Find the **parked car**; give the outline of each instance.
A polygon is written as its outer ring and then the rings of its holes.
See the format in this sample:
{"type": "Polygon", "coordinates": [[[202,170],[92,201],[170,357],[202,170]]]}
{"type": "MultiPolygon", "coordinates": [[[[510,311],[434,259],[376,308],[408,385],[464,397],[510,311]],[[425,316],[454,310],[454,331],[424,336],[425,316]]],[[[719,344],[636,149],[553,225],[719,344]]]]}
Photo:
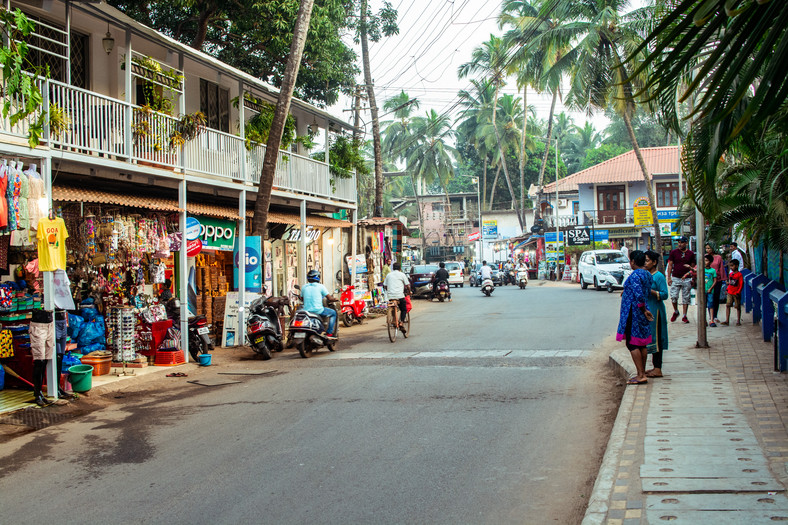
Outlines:
{"type": "Polygon", "coordinates": [[[585,289],[592,284],[598,290],[606,287],[609,293],[618,288],[623,288],[623,283],[632,272],[630,267],[628,258],[620,250],[590,250],[582,253],[578,263],[578,269],[581,288],[585,289]]]}
{"type": "Polygon", "coordinates": [[[412,294],[415,297],[431,295],[432,291],[432,283],[434,275],[440,267],[436,264],[428,264],[424,265],[416,265],[412,266],[409,276],[412,294]]]}
{"type": "Polygon", "coordinates": [[[445,264],[445,269],[449,272],[450,276],[448,282],[450,286],[456,286],[463,287],[464,285],[463,266],[461,262],[453,261],[446,261],[445,264]]]}
{"type": "MultiPolygon", "coordinates": [[[[469,286],[480,286],[482,280],[479,275],[482,265],[481,263],[477,263],[472,267],[469,280],[469,286]]],[[[502,286],[502,276],[500,271],[495,267],[491,267],[492,273],[492,279],[495,286],[502,286]]]]}

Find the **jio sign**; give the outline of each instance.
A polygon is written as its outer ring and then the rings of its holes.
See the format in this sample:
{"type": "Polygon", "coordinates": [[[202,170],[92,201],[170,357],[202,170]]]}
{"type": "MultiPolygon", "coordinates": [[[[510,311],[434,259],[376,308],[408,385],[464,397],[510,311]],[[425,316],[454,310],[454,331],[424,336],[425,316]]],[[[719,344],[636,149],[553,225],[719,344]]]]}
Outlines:
{"type": "MultiPolygon", "coordinates": [[[[246,290],[259,293],[262,291],[261,241],[261,236],[250,236],[246,238],[245,254],[243,262],[243,273],[245,277],[245,286],[246,290]]],[[[237,290],[239,286],[239,278],[241,265],[240,254],[237,242],[234,249],[234,288],[237,290]]]]}

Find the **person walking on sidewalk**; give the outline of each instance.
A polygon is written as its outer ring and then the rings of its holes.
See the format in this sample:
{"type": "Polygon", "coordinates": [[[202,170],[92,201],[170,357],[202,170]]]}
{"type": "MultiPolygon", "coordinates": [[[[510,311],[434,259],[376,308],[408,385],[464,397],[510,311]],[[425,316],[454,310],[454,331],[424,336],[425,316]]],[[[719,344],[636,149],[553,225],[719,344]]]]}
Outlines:
{"type": "Polygon", "coordinates": [[[726,278],[726,272],[724,268],[724,262],[722,257],[715,252],[714,246],[710,243],[706,243],[705,248],[705,253],[713,256],[711,267],[716,273],[712,293],[712,298],[711,307],[713,315],[710,318],[713,323],[720,323],[718,316],[720,298],[722,286],[726,278]]]}
{"type": "Polygon", "coordinates": [[[645,253],[639,250],[634,250],[630,252],[630,265],[633,271],[624,283],[621,301],[620,318],[616,338],[617,342],[624,340],[637,370],[637,375],[629,380],[627,384],[646,384],[645,364],[647,356],[646,346],[652,341],[650,322],[655,318],[647,308],[646,302],[652,285],[652,275],[644,269],[646,257],[645,253]]]}
{"type": "Polygon", "coordinates": [[[716,278],[716,270],[711,266],[714,260],[714,256],[708,253],[704,255],[705,270],[704,268],[704,288],[706,295],[706,304],[710,321],[708,326],[716,327],[713,315],[713,291],[716,278]]]}
{"type": "Polygon", "coordinates": [[[687,316],[688,308],[691,301],[692,278],[696,264],[696,257],[694,253],[687,248],[688,239],[682,236],[678,241],[678,247],[669,253],[666,271],[667,275],[667,284],[670,289],[670,296],[674,311],[671,317],[671,322],[673,322],[679,317],[678,306],[679,295],[681,295],[683,316],[681,320],[685,323],[689,323],[687,316]]]}
{"type": "Polygon", "coordinates": [[[731,269],[727,283],[726,316],[726,321],[720,324],[728,326],[730,322],[730,318],[731,308],[734,307],[737,312],[737,319],[736,326],[741,326],[741,293],[743,286],[743,276],[739,270],[739,261],[733,258],[730,263],[731,269]]]}
{"type": "Polygon", "coordinates": [[[662,377],[663,351],[668,348],[667,314],[664,302],[669,296],[666,278],[658,269],[660,254],[652,250],[645,251],[646,257],[645,269],[652,274],[652,284],[647,302],[647,309],[653,314],[654,319],[651,323],[652,342],[647,346],[647,353],[652,356],[653,368],[645,372],[647,377],[662,377]]]}

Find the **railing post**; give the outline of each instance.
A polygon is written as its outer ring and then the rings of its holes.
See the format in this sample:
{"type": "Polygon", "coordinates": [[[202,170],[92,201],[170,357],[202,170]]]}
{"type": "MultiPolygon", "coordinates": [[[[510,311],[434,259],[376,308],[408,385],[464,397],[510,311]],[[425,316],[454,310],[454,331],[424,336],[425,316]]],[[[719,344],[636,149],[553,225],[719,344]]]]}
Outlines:
{"type": "MultiPolygon", "coordinates": [[[[43,102],[42,111],[45,111],[47,113],[47,117],[45,121],[44,130],[44,139],[49,148],[51,145],[51,133],[49,120],[50,92],[50,87],[49,80],[50,79],[46,78],[44,84],[43,102]]],[[[65,112],[65,107],[61,109],[65,112]]]]}
{"type": "Polygon", "coordinates": [[[244,90],[243,81],[239,80],[238,84],[239,98],[239,132],[241,140],[240,156],[241,163],[240,170],[242,179],[245,184],[247,181],[247,154],[245,144],[245,119],[244,96],[244,90]]]}
{"type": "Polygon", "coordinates": [[[131,93],[132,87],[132,66],[131,29],[126,27],[125,42],[126,52],[125,59],[124,82],[126,109],[125,107],[126,119],[124,130],[126,155],[127,162],[131,162],[133,155],[132,130],[133,118],[131,93]]]}

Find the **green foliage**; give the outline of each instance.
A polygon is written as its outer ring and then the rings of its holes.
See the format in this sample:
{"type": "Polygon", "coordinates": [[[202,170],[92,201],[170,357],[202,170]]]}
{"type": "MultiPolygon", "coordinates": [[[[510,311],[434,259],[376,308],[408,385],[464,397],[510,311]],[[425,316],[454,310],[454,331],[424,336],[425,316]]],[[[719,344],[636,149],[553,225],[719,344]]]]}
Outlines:
{"type": "Polygon", "coordinates": [[[594,149],[587,150],[585,157],[580,167],[581,170],[588,168],[627,152],[632,149],[630,145],[603,144],[602,145],[594,149]]]}
{"type": "MultiPolygon", "coordinates": [[[[299,2],[292,0],[235,0],[230,2],[221,0],[108,0],[112,4],[132,18],[177,40],[209,54],[247,73],[275,86],[280,86],[288,58],[299,2]]],[[[340,93],[351,94],[358,71],[355,52],[342,38],[351,30],[354,20],[352,16],[356,9],[354,0],[316,0],[311,19],[294,95],[318,106],[326,106],[336,102],[340,93]]]]}
{"type": "MultiPolygon", "coordinates": [[[[646,111],[641,107],[632,116],[632,124],[639,147],[657,147],[676,143],[675,135],[671,137],[668,129],[664,127],[655,114],[646,111]]],[[[611,121],[605,129],[604,143],[624,146],[633,149],[625,124],[623,117],[612,108],[608,108],[604,113],[611,121]]]]}
{"type": "Polygon", "coordinates": [[[40,76],[49,77],[49,71],[36,67],[27,60],[28,47],[24,40],[36,27],[18,8],[12,12],[0,7],[0,24],[2,28],[3,44],[0,48],[0,64],[2,68],[4,88],[3,117],[8,119],[10,125],[14,126],[26,118],[29,122],[28,131],[28,144],[32,148],[36,147],[40,142],[47,116],[46,112],[39,112],[44,100],[36,81],[40,76]]]}
{"type": "MultiPolygon", "coordinates": [[[[329,157],[329,168],[333,177],[339,178],[348,179],[353,177],[354,172],[360,176],[369,175],[370,172],[365,160],[361,153],[360,149],[361,143],[343,135],[333,135],[330,142],[329,157]]],[[[325,161],[325,151],[313,154],[312,158],[321,161],[325,161]]]]}

